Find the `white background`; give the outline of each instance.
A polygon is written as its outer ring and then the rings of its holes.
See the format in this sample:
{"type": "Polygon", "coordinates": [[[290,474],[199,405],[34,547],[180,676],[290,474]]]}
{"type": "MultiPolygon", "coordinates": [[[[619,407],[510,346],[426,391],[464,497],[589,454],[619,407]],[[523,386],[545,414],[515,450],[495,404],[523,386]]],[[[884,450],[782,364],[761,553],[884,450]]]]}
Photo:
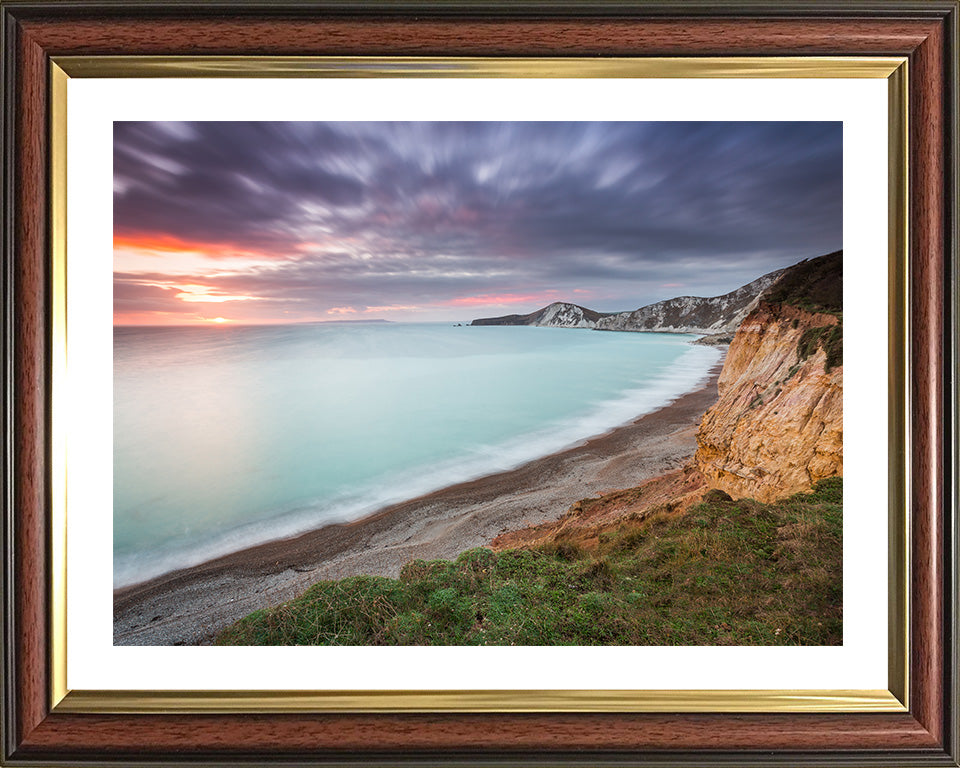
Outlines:
{"type": "Polygon", "coordinates": [[[72,689],[607,689],[811,688],[886,689],[887,518],[886,344],[887,96],[885,80],[665,80],[393,79],[197,80],[71,79],[68,88],[68,687],[72,689]],[[844,124],[844,344],[845,368],[844,645],[830,648],[663,648],[659,647],[545,648],[304,648],[112,647],[112,120],[292,120],[842,120],[844,124]]]}

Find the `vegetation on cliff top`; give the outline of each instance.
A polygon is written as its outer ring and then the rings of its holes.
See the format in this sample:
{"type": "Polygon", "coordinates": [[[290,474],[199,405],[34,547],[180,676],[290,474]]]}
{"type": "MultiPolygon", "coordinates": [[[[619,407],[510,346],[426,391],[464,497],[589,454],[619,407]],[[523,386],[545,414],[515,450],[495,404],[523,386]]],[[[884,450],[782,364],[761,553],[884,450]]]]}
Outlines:
{"type": "Polygon", "coordinates": [[[799,360],[805,360],[816,352],[818,348],[822,348],[826,353],[825,372],[829,374],[832,369],[843,365],[843,327],[841,322],[831,326],[821,326],[806,329],[798,340],[797,349],[799,360]]]}
{"type": "Polygon", "coordinates": [[[798,494],[766,505],[747,499],[733,501],[721,491],[709,491],[705,500],[682,515],[655,514],[642,521],[627,519],[601,535],[597,549],[589,552],[561,540],[536,549],[470,550],[453,561],[414,561],[405,566],[399,579],[363,576],[318,583],[293,601],[246,616],[220,634],[218,644],[314,645],[318,644],[571,645],[606,644],[643,645],[832,645],[842,643],[841,573],[842,478],[833,478],[819,482],[810,494],[798,494]]]}
{"type": "Polygon", "coordinates": [[[787,269],[779,279],[763,297],[763,300],[772,303],[784,303],[793,305],[811,312],[820,312],[839,316],[842,315],[843,271],[842,250],[830,254],[803,261],[787,269]]]}
{"type": "Polygon", "coordinates": [[[843,273],[842,250],[801,262],[787,269],[776,283],[763,297],[766,302],[788,304],[812,312],[834,315],[839,319],[835,325],[820,326],[806,329],[798,342],[797,351],[800,361],[805,360],[821,348],[826,352],[825,370],[828,374],[833,368],[843,365],[842,295],[843,291],[843,273]]]}

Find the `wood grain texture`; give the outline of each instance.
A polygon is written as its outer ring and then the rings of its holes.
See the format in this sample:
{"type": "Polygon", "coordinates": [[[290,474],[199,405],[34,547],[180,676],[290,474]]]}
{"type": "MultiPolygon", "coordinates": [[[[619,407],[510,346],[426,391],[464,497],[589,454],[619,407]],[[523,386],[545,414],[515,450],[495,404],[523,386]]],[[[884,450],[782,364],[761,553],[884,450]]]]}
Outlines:
{"type": "Polygon", "coordinates": [[[598,55],[612,56],[653,55],[811,54],[837,52],[877,55],[912,51],[929,36],[937,23],[927,19],[861,21],[853,35],[848,24],[833,19],[781,21],[760,19],[704,20],[693,24],[687,19],[630,20],[603,19],[523,21],[460,19],[387,19],[375,21],[331,17],[309,21],[298,19],[245,19],[158,21],[147,24],[136,20],[24,21],[24,32],[51,54],[119,54],[134,51],[145,54],[391,55],[499,55],[503,56],[598,55]]]}
{"type": "Polygon", "coordinates": [[[22,741],[46,716],[47,644],[46,520],[47,499],[46,484],[46,305],[47,293],[46,226],[45,81],[46,75],[44,51],[35,44],[23,39],[17,50],[17,67],[20,74],[19,105],[17,127],[17,190],[15,232],[17,247],[14,269],[14,289],[17,300],[14,309],[15,470],[14,497],[16,519],[15,542],[15,596],[18,621],[16,645],[18,733],[22,741]]]}
{"type": "Polygon", "coordinates": [[[943,192],[947,134],[944,118],[945,37],[942,20],[925,17],[844,19],[723,19],[553,18],[516,20],[435,18],[156,18],[145,20],[127,17],[67,20],[34,15],[21,21],[15,61],[19,70],[16,307],[16,462],[17,758],[144,759],[174,754],[195,759],[407,756],[454,757],[618,756],[629,758],[659,750],[740,754],[744,763],[757,754],[788,751],[809,756],[828,752],[911,757],[911,761],[944,760],[943,545],[943,421],[944,417],[943,282],[946,236],[943,192]],[[47,497],[45,475],[46,288],[45,183],[46,58],[53,54],[122,54],[483,55],[869,54],[911,56],[912,216],[912,356],[914,441],[912,507],[916,525],[913,536],[913,710],[910,715],[383,715],[105,716],[48,714],[46,695],[45,537],[47,497]]]}
{"type": "Polygon", "coordinates": [[[23,754],[42,754],[54,747],[81,750],[91,742],[116,755],[161,752],[177,747],[233,753],[302,755],[309,752],[422,751],[469,749],[489,753],[504,749],[532,752],[599,750],[738,750],[871,749],[935,748],[937,742],[908,715],[813,715],[801,717],[778,715],[484,715],[168,716],[67,716],[51,718],[31,735],[23,754]]]}
{"type": "Polygon", "coordinates": [[[911,384],[913,390],[912,511],[914,518],[912,546],[912,710],[917,718],[937,740],[943,739],[943,532],[943,429],[947,414],[944,398],[943,361],[948,358],[944,344],[944,303],[943,280],[946,252],[943,187],[945,155],[943,71],[945,67],[942,30],[937,29],[917,48],[911,63],[918,75],[911,78],[912,188],[911,202],[912,256],[911,317],[912,321],[911,384]]]}

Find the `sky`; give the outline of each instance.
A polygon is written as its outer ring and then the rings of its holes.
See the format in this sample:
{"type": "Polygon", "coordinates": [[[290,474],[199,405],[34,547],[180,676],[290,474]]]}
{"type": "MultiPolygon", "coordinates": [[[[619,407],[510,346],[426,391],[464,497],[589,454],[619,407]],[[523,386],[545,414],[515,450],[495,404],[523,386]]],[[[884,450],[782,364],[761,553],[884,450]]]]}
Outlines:
{"type": "Polygon", "coordinates": [[[726,293],[769,271],[842,248],[842,124],[838,122],[599,122],[293,122],[115,122],[114,127],[114,324],[278,323],[369,320],[470,322],[473,318],[531,312],[554,301],[569,301],[600,311],[625,311],[678,295],[713,296],[726,293]]]}

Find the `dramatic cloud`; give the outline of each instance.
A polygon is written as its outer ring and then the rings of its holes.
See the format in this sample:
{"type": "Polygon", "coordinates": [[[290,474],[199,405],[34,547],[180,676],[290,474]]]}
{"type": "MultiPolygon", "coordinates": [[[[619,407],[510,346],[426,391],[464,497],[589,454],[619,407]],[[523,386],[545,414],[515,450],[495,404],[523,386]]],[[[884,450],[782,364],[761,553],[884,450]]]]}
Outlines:
{"type": "Polygon", "coordinates": [[[572,300],[600,310],[629,309],[678,294],[717,295],[776,268],[842,247],[842,127],[840,123],[115,123],[114,165],[116,322],[197,322],[223,316],[241,323],[380,317],[466,320],[488,313],[530,311],[552,300],[572,300]]]}

